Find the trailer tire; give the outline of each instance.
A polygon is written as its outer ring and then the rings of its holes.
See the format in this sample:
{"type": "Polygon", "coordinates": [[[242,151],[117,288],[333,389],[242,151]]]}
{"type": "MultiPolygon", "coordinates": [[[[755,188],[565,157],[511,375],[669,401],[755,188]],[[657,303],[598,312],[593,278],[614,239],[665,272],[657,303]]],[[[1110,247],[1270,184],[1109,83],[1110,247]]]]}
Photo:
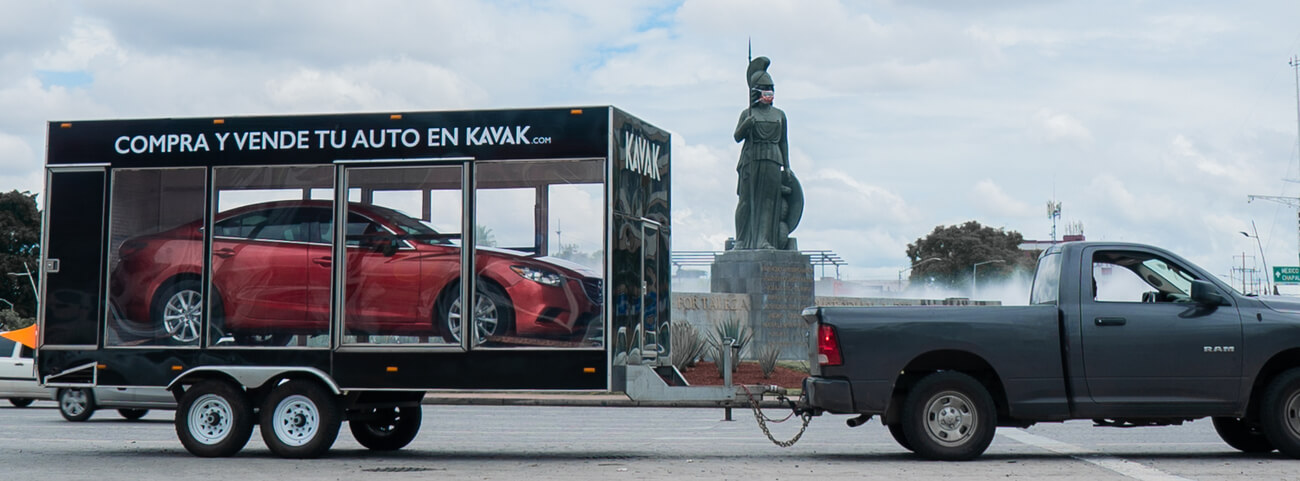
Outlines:
{"type": "Polygon", "coordinates": [[[94,413],[96,409],[94,396],[92,390],[81,388],[64,388],[57,391],[57,399],[59,406],[59,412],[64,419],[71,422],[82,422],[88,420],[94,413]]]}
{"type": "Polygon", "coordinates": [[[958,461],[974,459],[984,452],[993,439],[997,423],[995,405],[991,396],[983,385],[971,376],[956,371],[944,371],[924,377],[911,389],[904,402],[901,423],[902,430],[913,451],[924,458],[937,460],[958,461]]]}
{"type": "Polygon", "coordinates": [[[263,440],[273,453],[283,458],[307,459],[319,457],[328,451],[336,439],[341,426],[342,414],[335,396],[317,382],[302,380],[290,380],[272,388],[260,410],[260,424],[263,440]]]}
{"type": "Polygon", "coordinates": [[[401,449],[413,441],[419,431],[422,420],[421,406],[409,406],[411,407],[369,409],[358,419],[349,420],[349,428],[357,442],[369,449],[377,451],[391,451],[401,449]]]}
{"type": "Polygon", "coordinates": [[[1300,458],[1300,368],[1294,368],[1282,373],[1272,381],[1264,392],[1261,404],[1260,416],[1261,426],[1269,442],[1283,454],[1293,458],[1300,458]]]}
{"type": "Polygon", "coordinates": [[[140,419],[146,415],[149,411],[148,409],[126,408],[116,410],[124,418],[128,420],[136,420],[140,419]]]}
{"type": "Polygon", "coordinates": [[[1259,425],[1249,423],[1239,418],[1225,417],[1213,417],[1212,421],[1214,428],[1222,440],[1231,447],[1246,453],[1267,453],[1276,450],[1259,425]]]}
{"type": "Polygon", "coordinates": [[[240,451],[247,443],[251,435],[254,422],[252,408],[244,391],[235,385],[223,381],[210,380],[199,383],[185,390],[178,404],[174,423],[178,438],[189,452],[200,457],[229,457],[240,451]]]}
{"type": "Polygon", "coordinates": [[[906,437],[906,434],[903,432],[902,425],[898,423],[894,423],[886,425],[890,434],[893,438],[900,446],[909,451],[914,451],[906,437]]]}

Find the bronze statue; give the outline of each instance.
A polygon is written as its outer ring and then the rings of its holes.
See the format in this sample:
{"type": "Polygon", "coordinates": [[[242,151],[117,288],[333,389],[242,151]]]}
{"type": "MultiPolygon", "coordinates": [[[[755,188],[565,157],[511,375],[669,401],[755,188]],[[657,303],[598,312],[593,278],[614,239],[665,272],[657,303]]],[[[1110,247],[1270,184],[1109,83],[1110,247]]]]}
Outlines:
{"type": "Polygon", "coordinates": [[[803,203],[802,190],[790,169],[787,136],[787,121],[785,113],[772,105],[774,98],[774,84],[767,70],[771,60],[765,57],[751,59],[747,72],[750,106],[741,113],[734,137],[737,142],[744,142],[737,167],[739,177],[737,191],[739,198],[735,216],[736,230],[734,249],[795,249],[789,237],[801,218],[803,203]]]}

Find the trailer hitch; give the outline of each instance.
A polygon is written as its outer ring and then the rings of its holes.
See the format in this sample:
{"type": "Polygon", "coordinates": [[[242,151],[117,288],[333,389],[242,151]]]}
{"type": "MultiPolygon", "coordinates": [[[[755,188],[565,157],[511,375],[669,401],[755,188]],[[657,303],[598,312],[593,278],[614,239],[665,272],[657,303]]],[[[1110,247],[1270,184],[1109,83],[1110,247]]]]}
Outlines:
{"type": "Polygon", "coordinates": [[[798,403],[786,397],[786,389],[776,386],[766,386],[763,391],[758,393],[758,397],[745,386],[741,386],[749,400],[758,424],[765,436],[776,445],[782,447],[788,447],[794,445],[803,435],[814,414],[812,410],[807,408],[807,402],[798,403]],[[762,412],[759,402],[765,393],[776,393],[779,401],[786,403],[791,409],[791,413],[780,419],[769,418],[762,412]],[[769,430],[768,423],[781,423],[789,420],[797,416],[802,420],[802,425],[794,437],[786,441],[776,439],[769,430]]]}

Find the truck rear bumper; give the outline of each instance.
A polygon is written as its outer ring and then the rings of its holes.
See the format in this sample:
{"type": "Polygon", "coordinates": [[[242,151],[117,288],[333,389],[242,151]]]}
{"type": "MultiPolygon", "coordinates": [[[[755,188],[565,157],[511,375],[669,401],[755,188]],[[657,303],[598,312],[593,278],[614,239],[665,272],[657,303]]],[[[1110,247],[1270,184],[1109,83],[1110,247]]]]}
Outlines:
{"type": "Polygon", "coordinates": [[[833,413],[855,413],[851,384],[846,380],[809,377],[803,381],[803,392],[809,402],[809,407],[833,413]]]}

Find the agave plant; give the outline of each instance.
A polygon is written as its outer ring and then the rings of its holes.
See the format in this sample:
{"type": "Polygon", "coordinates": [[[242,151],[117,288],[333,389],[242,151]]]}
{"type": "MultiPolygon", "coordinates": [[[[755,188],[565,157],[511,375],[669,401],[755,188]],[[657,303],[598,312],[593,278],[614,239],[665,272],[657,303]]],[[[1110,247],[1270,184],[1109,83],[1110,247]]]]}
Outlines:
{"type": "Polygon", "coordinates": [[[745,323],[739,318],[732,317],[721,322],[716,325],[709,341],[711,346],[714,360],[717,365],[721,377],[723,370],[724,350],[728,346],[724,343],[724,339],[734,339],[736,344],[739,348],[737,359],[733,359],[732,372],[738,368],[739,360],[746,352],[749,343],[752,339],[753,333],[745,323]]]}
{"type": "Polygon", "coordinates": [[[671,357],[672,364],[680,370],[694,364],[708,345],[695,327],[688,322],[672,322],[670,327],[672,340],[671,357]]]}
{"type": "Polygon", "coordinates": [[[781,353],[781,346],[773,344],[768,344],[758,348],[757,353],[758,362],[764,379],[768,379],[776,369],[778,360],[781,353]]]}

